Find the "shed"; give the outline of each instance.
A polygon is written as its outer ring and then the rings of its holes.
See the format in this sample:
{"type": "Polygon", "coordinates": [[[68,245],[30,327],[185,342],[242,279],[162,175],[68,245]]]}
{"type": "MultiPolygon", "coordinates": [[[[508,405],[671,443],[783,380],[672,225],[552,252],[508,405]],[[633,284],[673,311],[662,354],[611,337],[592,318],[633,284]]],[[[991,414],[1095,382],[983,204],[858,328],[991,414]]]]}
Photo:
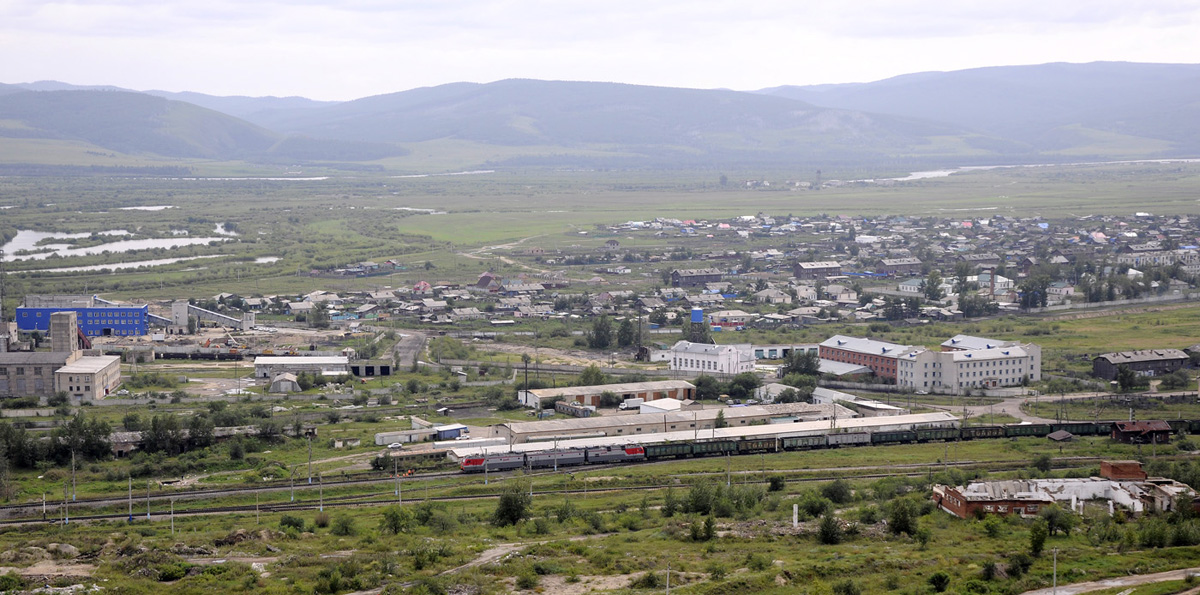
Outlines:
{"type": "Polygon", "coordinates": [[[1047,435],[1047,438],[1053,441],[1060,442],[1069,441],[1073,439],[1074,435],[1064,430],[1058,430],[1047,435]]]}
{"type": "Polygon", "coordinates": [[[269,389],[269,393],[284,393],[301,392],[302,390],[298,383],[297,375],[289,373],[280,373],[273,378],[269,389]]]}
{"type": "Polygon", "coordinates": [[[437,426],[433,428],[437,440],[442,440],[455,439],[468,433],[468,427],[462,424],[450,424],[448,425],[437,426]]]}
{"type": "Polygon", "coordinates": [[[1112,439],[1131,444],[1164,444],[1170,442],[1171,429],[1167,421],[1157,420],[1149,421],[1121,421],[1113,422],[1111,429],[1111,435],[1112,439]]]}

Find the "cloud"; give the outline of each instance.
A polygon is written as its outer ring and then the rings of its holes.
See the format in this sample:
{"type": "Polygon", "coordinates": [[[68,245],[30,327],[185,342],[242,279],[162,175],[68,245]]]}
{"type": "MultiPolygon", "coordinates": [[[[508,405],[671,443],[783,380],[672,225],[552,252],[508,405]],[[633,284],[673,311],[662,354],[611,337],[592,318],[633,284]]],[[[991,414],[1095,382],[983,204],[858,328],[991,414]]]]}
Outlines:
{"type": "Polygon", "coordinates": [[[1200,62],[1200,46],[1191,39],[1198,23],[1196,2],[1171,0],[1145,4],[1106,0],[976,1],[859,0],[853,3],[707,0],[682,1],[466,0],[456,1],[324,0],[91,0],[48,2],[10,0],[0,4],[0,82],[54,78],[82,84],[114,84],[134,88],[188,89],[223,94],[293,94],[342,99],[462,80],[482,82],[513,77],[600,80],[680,86],[750,88],[776,85],[871,80],[913,71],[1018,63],[1106,60],[1200,62]]]}

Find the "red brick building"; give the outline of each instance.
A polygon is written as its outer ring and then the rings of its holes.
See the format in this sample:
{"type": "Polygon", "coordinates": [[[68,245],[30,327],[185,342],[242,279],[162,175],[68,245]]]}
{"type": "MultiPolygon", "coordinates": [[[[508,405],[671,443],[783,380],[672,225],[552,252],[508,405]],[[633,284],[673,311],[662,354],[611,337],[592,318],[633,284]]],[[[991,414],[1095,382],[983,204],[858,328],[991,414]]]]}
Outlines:
{"type": "Polygon", "coordinates": [[[932,501],[946,511],[961,518],[968,519],[981,514],[997,514],[1002,515],[1017,514],[1023,516],[1036,516],[1043,507],[1055,503],[1053,498],[1040,492],[992,493],[967,492],[961,487],[939,485],[933,487],[932,501]]]}
{"type": "Polygon", "coordinates": [[[1100,475],[1106,479],[1117,480],[1126,480],[1141,481],[1146,479],[1147,475],[1142,469],[1142,464],[1138,461],[1122,460],[1124,461],[1102,461],[1100,469],[1100,475]]]}
{"type": "Polygon", "coordinates": [[[879,377],[894,381],[897,377],[897,360],[900,355],[912,349],[911,346],[901,345],[868,339],[836,335],[819,344],[818,355],[822,359],[868,367],[879,377]]]}

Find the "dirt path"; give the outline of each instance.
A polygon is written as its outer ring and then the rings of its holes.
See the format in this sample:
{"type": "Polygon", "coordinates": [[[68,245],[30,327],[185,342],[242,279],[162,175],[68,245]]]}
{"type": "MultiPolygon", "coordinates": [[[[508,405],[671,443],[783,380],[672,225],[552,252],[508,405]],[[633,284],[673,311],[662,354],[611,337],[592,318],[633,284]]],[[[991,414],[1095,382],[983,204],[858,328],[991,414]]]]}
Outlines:
{"type": "MultiPolygon", "coordinates": [[[[1075,584],[1058,586],[1056,591],[1052,588],[1048,588],[1025,592],[1023,595],[1077,595],[1092,591],[1117,587],[1127,587],[1174,580],[1184,580],[1189,573],[1200,573],[1200,567],[1142,575],[1135,575],[1075,584]]],[[[1192,589],[1187,593],[1196,593],[1198,589],[1192,589]]]]}

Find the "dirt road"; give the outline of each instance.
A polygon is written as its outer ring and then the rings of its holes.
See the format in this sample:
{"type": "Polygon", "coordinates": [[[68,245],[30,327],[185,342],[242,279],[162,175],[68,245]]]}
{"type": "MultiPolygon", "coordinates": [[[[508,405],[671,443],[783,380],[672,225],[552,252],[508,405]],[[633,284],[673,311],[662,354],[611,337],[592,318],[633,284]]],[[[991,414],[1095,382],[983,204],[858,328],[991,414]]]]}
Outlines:
{"type": "MultiPolygon", "coordinates": [[[[1200,574],[1200,567],[1142,575],[1135,575],[1068,585],[1059,585],[1057,589],[1049,588],[1025,592],[1023,595],[1077,595],[1103,589],[1118,587],[1129,587],[1151,583],[1185,579],[1188,574],[1200,574]]],[[[1187,593],[1196,593],[1196,588],[1187,593]]]]}

